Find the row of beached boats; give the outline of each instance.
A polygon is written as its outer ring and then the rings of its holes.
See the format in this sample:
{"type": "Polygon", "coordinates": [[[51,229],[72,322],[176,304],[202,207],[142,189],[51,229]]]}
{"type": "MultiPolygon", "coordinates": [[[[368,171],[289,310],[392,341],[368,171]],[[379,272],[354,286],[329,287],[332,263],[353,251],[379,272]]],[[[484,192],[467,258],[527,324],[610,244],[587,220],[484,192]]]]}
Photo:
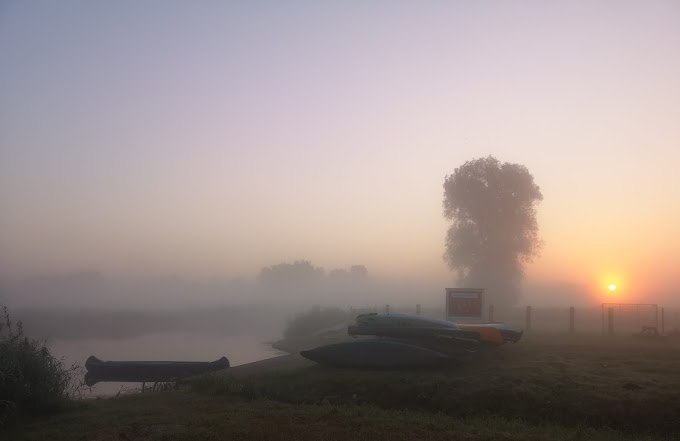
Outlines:
{"type": "MultiPolygon", "coordinates": [[[[321,364],[343,368],[380,369],[394,369],[444,366],[458,363],[461,358],[482,348],[497,346],[510,342],[518,342],[522,336],[522,330],[511,325],[500,323],[458,323],[415,315],[390,313],[370,313],[357,316],[354,324],[348,327],[348,335],[355,337],[350,341],[331,344],[299,352],[302,356],[321,364]]],[[[230,363],[226,357],[210,362],[164,361],[105,361],[90,355],[86,362],[86,384],[91,385],[101,381],[140,382],[150,382],[175,381],[179,378],[227,369],[230,363]]]]}
{"type": "Polygon", "coordinates": [[[301,355],[318,363],[338,367],[380,369],[390,369],[432,367],[456,364],[465,356],[480,349],[519,341],[523,334],[522,330],[514,326],[502,323],[458,323],[409,314],[371,313],[358,316],[354,325],[348,327],[348,334],[357,338],[352,341],[336,343],[301,352],[301,355]],[[366,336],[373,337],[368,339],[360,338],[366,336]]]}

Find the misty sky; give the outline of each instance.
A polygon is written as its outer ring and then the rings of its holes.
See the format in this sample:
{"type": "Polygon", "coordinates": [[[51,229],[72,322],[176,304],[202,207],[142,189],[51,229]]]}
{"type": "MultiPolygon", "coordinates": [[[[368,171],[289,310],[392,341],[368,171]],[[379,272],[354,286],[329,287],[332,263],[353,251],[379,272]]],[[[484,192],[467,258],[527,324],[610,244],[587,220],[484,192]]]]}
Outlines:
{"type": "Polygon", "coordinates": [[[447,224],[441,214],[444,176],[469,159],[489,155],[526,165],[544,194],[538,221],[545,244],[542,255],[527,269],[530,282],[577,282],[599,289],[615,280],[627,292],[677,292],[680,276],[680,5],[677,1],[329,2],[33,1],[3,1],[0,5],[0,268],[3,277],[94,269],[114,275],[179,274],[189,277],[254,277],[262,266],[304,258],[328,270],[363,263],[373,276],[452,281],[442,257],[447,224]]]}

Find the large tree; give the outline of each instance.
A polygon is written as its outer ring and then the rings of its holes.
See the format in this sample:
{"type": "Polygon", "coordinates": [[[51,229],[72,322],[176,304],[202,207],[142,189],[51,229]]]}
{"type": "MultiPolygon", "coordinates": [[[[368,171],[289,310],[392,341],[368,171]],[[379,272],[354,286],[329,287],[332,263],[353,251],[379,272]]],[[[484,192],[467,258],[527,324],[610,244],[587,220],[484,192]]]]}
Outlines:
{"type": "Polygon", "coordinates": [[[443,207],[445,217],[453,222],[447,232],[445,258],[451,270],[456,271],[460,285],[485,288],[491,301],[496,305],[511,305],[517,302],[525,265],[537,255],[541,245],[536,217],[536,206],[543,196],[526,166],[500,161],[492,156],[468,161],[445,178],[443,207]]]}

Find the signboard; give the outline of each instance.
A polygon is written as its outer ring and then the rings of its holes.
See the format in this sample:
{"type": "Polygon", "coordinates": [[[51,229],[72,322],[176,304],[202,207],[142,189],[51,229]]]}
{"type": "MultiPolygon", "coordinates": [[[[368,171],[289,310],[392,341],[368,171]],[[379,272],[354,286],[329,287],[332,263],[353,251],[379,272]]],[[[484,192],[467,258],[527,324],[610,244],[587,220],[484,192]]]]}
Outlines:
{"type": "Polygon", "coordinates": [[[469,288],[446,288],[446,316],[447,320],[466,320],[468,321],[481,320],[483,311],[483,289],[469,288]]]}

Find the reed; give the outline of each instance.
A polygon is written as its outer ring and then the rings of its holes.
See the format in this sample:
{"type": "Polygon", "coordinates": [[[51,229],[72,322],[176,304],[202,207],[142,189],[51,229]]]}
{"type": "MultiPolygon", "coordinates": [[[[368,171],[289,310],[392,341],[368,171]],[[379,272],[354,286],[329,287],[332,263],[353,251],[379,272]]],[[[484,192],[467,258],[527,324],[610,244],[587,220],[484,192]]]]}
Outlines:
{"type": "Polygon", "coordinates": [[[59,409],[68,401],[70,393],[79,388],[73,384],[81,369],[77,366],[66,368],[61,361],[51,354],[45,341],[25,337],[22,323],[12,321],[7,307],[3,306],[0,313],[0,425],[8,425],[16,416],[41,414],[59,409]]]}

